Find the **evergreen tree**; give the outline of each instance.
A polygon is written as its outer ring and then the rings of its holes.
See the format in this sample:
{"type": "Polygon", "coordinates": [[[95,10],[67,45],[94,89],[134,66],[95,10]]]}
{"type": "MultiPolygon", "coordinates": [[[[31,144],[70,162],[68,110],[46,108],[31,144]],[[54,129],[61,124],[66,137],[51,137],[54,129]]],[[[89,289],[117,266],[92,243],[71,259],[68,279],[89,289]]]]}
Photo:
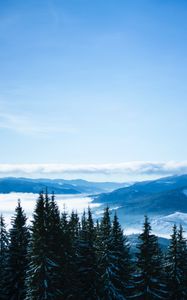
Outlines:
{"type": "Polygon", "coordinates": [[[125,283],[122,278],[119,277],[125,275],[120,267],[119,269],[119,262],[124,263],[125,268],[125,257],[122,256],[126,254],[125,253],[124,242],[122,235],[122,230],[119,235],[120,228],[118,222],[117,217],[116,217],[112,228],[111,224],[109,208],[106,206],[100,226],[98,249],[99,259],[99,269],[101,281],[100,284],[100,298],[104,300],[125,300],[125,283]]]}
{"type": "Polygon", "coordinates": [[[1,214],[0,219],[0,299],[5,300],[3,299],[7,299],[6,294],[6,288],[5,290],[6,284],[6,280],[7,264],[8,246],[9,244],[8,233],[6,229],[6,226],[4,220],[4,218],[1,214]]]}
{"type": "Polygon", "coordinates": [[[106,207],[104,211],[103,216],[100,223],[98,237],[97,245],[98,249],[98,256],[99,274],[100,278],[99,295],[101,299],[106,299],[110,300],[112,296],[112,294],[110,282],[110,273],[111,275],[110,268],[110,252],[111,232],[111,223],[110,216],[109,207],[106,207]]]}
{"type": "MultiPolygon", "coordinates": [[[[32,223],[32,233],[29,253],[31,262],[30,263],[29,270],[27,274],[27,300],[39,300],[62,299],[61,292],[58,288],[58,283],[57,275],[59,266],[56,260],[54,260],[54,253],[55,249],[52,228],[54,229],[55,226],[53,222],[56,222],[54,210],[56,210],[56,204],[50,202],[49,196],[46,193],[45,197],[42,192],[39,196],[36,206],[34,214],[34,219],[32,223]],[[53,209],[50,209],[52,205],[53,209]]],[[[58,212],[55,213],[58,215],[58,212]]]]}
{"type": "Polygon", "coordinates": [[[79,218],[77,212],[72,211],[69,222],[69,229],[70,235],[72,242],[72,246],[76,240],[78,236],[80,227],[79,218]]]}
{"type": "Polygon", "coordinates": [[[111,280],[113,285],[118,292],[116,296],[116,299],[125,299],[129,296],[130,296],[132,289],[132,264],[130,254],[130,247],[127,239],[124,235],[117,217],[116,213],[115,213],[112,227],[111,236],[111,243],[110,250],[112,255],[111,256],[111,265],[112,273],[111,280]]]}
{"type": "Polygon", "coordinates": [[[26,216],[21,206],[20,201],[18,201],[18,205],[15,211],[15,215],[12,220],[12,227],[10,230],[10,241],[8,253],[8,272],[6,280],[7,280],[7,287],[6,285],[8,300],[25,300],[26,290],[25,281],[26,273],[28,262],[27,255],[29,235],[28,229],[26,225],[26,216]]]}
{"type": "Polygon", "coordinates": [[[95,232],[94,223],[92,218],[92,214],[90,209],[88,209],[88,217],[86,220],[86,216],[85,211],[82,218],[82,224],[77,243],[77,256],[78,276],[77,299],[81,299],[94,300],[99,299],[97,291],[98,285],[97,263],[96,259],[95,236],[95,232]]]}
{"type": "Polygon", "coordinates": [[[178,233],[178,238],[177,236],[178,242],[178,265],[181,281],[180,286],[181,296],[181,300],[187,299],[187,245],[186,240],[183,233],[184,233],[182,225],[181,224],[178,233]]]}
{"type": "Polygon", "coordinates": [[[178,280],[178,276],[177,272],[178,266],[178,249],[177,232],[177,228],[175,224],[173,228],[173,234],[172,232],[171,239],[170,246],[169,246],[167,258],[168,262],[166,270],[167,270],[168,276],[168,285],[169,295],[170,293],[169,299],[175,300],[180,299],[179,297],[180,291],[179,293],[180,287],[180,283],[178,280]]]}
{"type": "Polygon", "coordinates": [[[72,211],[68,224],[68,238],[66,242],[66,258],[67,258],[66,262],[67,262],[66,266],[66,270],[68,270],[67,274],[66,287],[66,299],[77,299],[77,282],[78,278],[77,261],[77,250],[78,240],[80,228],[79,218],[77,212],[72,211]]]}
{"type": "Polygon", "coordinates": [[[182,300],[186,299],[187,290],[186,279],[186,247],[186,243],[183,237],[183,232],[182,225],[180,228],[178,233],[176,225],[174,225],[173,230],[173,232],[171,236],[171,241],[168,252],[167,259],[167,268],[166,268],[168,275],[168,281],[169,299],[172,300],[182,300]]]}
{"type": "Polygon", "coordinates": [[[61,271],[61,285],[63,289],[64,295],[64,299],[68,299],[68,296],[70,299],[70,289],[72,282],[71,284],[70,278],[72,277],[71,274],[71,270],[70,266],[72,250],[72,239],[71,239],[69,226],[68,217],[66,212],[64,208],[64,212],[62,214],[60,222],[61,222],[60,226],[61,230],[61,241],[60,250],[61,266],[62,270],[61,271]]]}
{"type": "Polygon", "coordinates": [[[149,222],[147,217],[145,217],[145,220],[142,234],[139,235],[139,240],[140,242],[138,246],[137,263],[138,272],[135,275],[135,280],[136,292],[133,299],[144,300],[148,300],[165,299],[167,295],[166,290],[165,284],[163,282],[162,256],[158,244],[158,240],[156,236],[151,233],[151,226],[149,222]]]}
{"type": "Polygon", "coordinates": [[[53,268],[51,268],[51,284],[53,288],[53,291],[55,291],[54,295],[54,300],[57,299],[61,300],[62,298],[63,292],[61,284],[62,282],[62,274],[64,262],[60,259],[62,258],[61,253],[62,236],[61,227],[61,222],[59,209],[57,203],[56,204],[54,193],[51,198],[50,200],[47,194],[46,197],[47,205],[49,205],[48,210],[48,221],[47,234],[48,238],[48,242],[49,258],[53,266],[53,268]]]}
{"type": "Polygon", "coordinates": [[[80,223],[77,213],[72,212],[69,218],[64,210],[61,218],[54,194],[50,198],[46,190],[45,194],[41,193],[36,204],[31,229],[31,236],[26,225],[26,217],[19,200],[15,215],[12,220],[12,227],[7,234],[3,216],[0,217],[0,299],[5,300],[111,300],[125,300],[129,299],[140,300],[187,300],[187,245],[181,225],[179,229],[174,225],[169,248],[164,260],[158,244],[158,238],[151,233],[151,226],[146,216],[143,227],[143,231],[139,236],[138,252],[136,256],[136,263],[132,263],[128,241],[123,232],[116,213],[111,224],[110,212],[108,206],[104,211],[102,219],[94,224],[90,208],[87,214],[84,212],[80,223]],[[134,276],[131,275],[134,269],[134,276]],[[132,286],[132,277],[134,281],[132,286]]]}

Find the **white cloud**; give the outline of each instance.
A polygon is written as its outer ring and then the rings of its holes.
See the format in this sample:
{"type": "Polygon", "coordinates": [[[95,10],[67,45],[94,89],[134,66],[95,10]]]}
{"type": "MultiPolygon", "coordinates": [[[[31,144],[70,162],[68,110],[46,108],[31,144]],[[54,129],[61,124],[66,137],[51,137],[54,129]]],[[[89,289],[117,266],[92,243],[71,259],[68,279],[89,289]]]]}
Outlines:
{"type": "Polygon", "coordinates": [[[160,176],[164,176],[178,174],[183,174],[187,173],[187,161],[181,162],[176,162],[172,161],[166,162],[152,162],[137,161],[133,162],[129,162],[114,164],[0,164],[0,176],[36,176],[51,177],[69,175],[76,175],[80,174],[89,175],[116,175],[114,174],[133,176],[137,175],[160,176]]]}

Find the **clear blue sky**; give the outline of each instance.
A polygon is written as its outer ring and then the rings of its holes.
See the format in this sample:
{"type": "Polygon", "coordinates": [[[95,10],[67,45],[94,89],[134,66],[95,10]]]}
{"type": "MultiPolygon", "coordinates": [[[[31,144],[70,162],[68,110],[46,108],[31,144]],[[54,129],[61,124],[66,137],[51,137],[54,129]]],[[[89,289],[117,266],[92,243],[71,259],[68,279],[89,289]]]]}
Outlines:
{"type": "Polygon", "coordinates": [[[106,0],[29,0],[0,0],[0,143],[0,163],[49,163],[88,164],[119,163],[129,161],[186,161],[187,145],[187,2],[178,0],[106,0]]]}

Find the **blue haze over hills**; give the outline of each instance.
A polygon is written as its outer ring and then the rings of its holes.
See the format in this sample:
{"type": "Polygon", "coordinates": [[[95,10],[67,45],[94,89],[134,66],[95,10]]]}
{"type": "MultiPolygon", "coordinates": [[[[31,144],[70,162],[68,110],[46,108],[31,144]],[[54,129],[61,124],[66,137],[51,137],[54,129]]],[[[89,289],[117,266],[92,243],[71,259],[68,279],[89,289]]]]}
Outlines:
{"type": "Polygon", "coordinates": [[[8,177],[6,178],[0,178],[0,193],[9,193],[13,192],[22,193],[39,193],[47,189],[49,193],[62,194],[91,194],[107,192],[123,187],[127,186],[127,183],[104,182],[90,182],[85,180],[79,179],[75,180],[53,179],[40,179],[20,178],[8,177]]]}
{"type": "Polygon", "coordinates": [[[22,193],[38,193],[47,189],[49,193],[53,192],[56,194],[86,194],[91,196],[94,200],[94,202],[117,207],[119,212],[125,210],[126,214],[131,215],[147,214],[152,215],[162,215],[171,214],[176,212],[187,213],[187,175],[183,175],[179,176],[173,176],[150,181],[137,182],[133,184],[109,182],[91,182],[79,179],[75,180],[53,179],[40,179],[18,178],[0,178],[0,193],[4,194],[13,192],[22,193]]]}
{"type": "MultiPolygon", "coordinates": [[[[173,176],[150,181],[137,182],[133,184],[109,182],[91,182],[79,179],[75,180],[53,179],[40,179],[18,178],[0,178],[0,194],[16,193],[30,193],[34,199],[40,191],[45,191],[47,187],[49,193],[54,192],[58,195],[58,201],[63,201],[64,196],[70,195],[69,201],[74,201],[73,199],[78,196],[80,201],[89,195],[94,205],[93,212],[95,218],[100,218],[104,208],[107,204],[110,208],[113,215],[116,210],[120,220],[120,221],[127,234],[138,233],[141,229],[145,213],[149,216],[155,233],[164,237],[168,237],[171,233],[171,229],[174,223],[183,225],[185,231],[187,231],[187,175],[183,175],[179,176],[173,176]]],[[[24,194],[22,194],[23,201],[24,204],[28,201],[24,199],[24,194]]]]}
{"type": "Polygon", "coordinates": [[[132,185],[124,188],[118,189],[110,193],[106,193],[96,196],[95,199],[96,202],[107,203],[108,205],[113,204],[121,206],[129,213],[138,214],[142,213],[145,214],[169,214],[178,211],[187,213],[187,175],[182,175],[180,176],[174,176],[160,179],[152,181],[139,182],[132,185]]]}

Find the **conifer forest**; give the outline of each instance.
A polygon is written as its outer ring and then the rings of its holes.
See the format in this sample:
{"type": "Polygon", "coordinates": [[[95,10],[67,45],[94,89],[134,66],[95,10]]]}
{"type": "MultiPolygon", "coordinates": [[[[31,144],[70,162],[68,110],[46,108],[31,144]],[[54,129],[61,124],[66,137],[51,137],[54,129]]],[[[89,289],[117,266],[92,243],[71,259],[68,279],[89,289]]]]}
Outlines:
{"type": "Polygon", "coordinates": [[[187,300],[187,245],[184,235],[182,226],[171,228],[171,235],[170,244],[167,251],[161,251],[157,237],[152,232],[149,220],[146,215],[142,227],[142,231],[139,235],[136,254],[132,253],[128,237],[124,233],[118,220],[117,214],[111,217],[109,206],[105,208],[102,218],[95,220],[89,207],[80,218],[74,210],[69,216],[66,211],[60,212],[54,196],[41,192],[37,200],[31,223],[28,222],[19,200],[12,219],[10,229],[8,230],[2,214],[0,220],[0,300],[109,300],[124,300],[128,299],[143,300],[158,300],[162,299],[175,300],[187,300]]]}

